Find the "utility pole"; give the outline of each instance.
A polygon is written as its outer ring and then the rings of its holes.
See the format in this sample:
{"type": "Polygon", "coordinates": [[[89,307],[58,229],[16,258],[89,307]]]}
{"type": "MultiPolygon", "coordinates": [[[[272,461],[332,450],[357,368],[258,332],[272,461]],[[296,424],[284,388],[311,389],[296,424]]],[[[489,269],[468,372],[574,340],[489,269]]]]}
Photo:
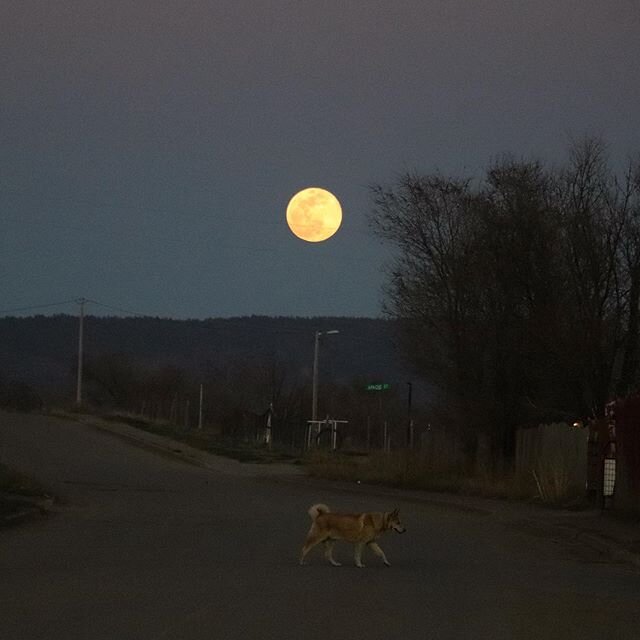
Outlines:
{"type": "Polygon", "coordinates": [[[408,397],[407,438],[407,448],[413,448],[413,443],[414,437],[413,431],[412,408],[412,382],[407,382],[408,388],[408,397]]]}
{"type": "Polygon", "coordinates": [[[318,369],[319,351],[320,335],[331,335],[338,334],[340,330],[330,330],[328,331],[316,331],[315,334],[314,355],[313,366],[312,391],[312,421],[317,421],[318,390],[318,369]]]}
{"type": "Polygon", "coordinates": [[[322,333],[317,331],[315,333],[314,354],[312,380],[312,414],[311,418],[314,422],[317,418],[317,389],[318,367],[319,338],[322,333]]]}
{"type": "Polygon", "coordinates": [[[80,298],[76,301],[80,304],[79,317],[78,360],[77,371],[76,407],[80,407],[82,403],[82,387],[83,365],[83,346],[84,306],[87,301],[85,298],[80,298]]]}
{"type": "Polygon", "coordinates": [[[203,384],[200,384],[199,395],[199,410],[198,429],[201,430],[203,426],[203,384]]]}

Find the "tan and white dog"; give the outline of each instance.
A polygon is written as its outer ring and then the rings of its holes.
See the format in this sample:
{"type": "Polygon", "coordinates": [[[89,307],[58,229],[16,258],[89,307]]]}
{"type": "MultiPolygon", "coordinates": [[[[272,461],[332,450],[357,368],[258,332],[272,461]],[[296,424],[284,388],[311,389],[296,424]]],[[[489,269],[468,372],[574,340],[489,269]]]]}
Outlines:
{"type": "Polygon", "coordinates": [[[401,533],[406,531],[400,521],[398,508],[391,512],[368,512],[356,514],[332,513],[325,504],[315,504],[309,508],[308,512],[312,520],[312,524],[301,552],[300,565],[304,564],[306,555],[315,546],[321,543],[325,544],[325,556],[333,566],[342,566],[333,558],[333,546],[336,540],[343,540],[355,544],[355,563],[357,567],[362,568],[362,552],[365,545],[369,547],[377,556],[381,557],[386,566],[390,566],[384,552],[376,542],[377,538],[385,532],[391,530],[401,533]]]}

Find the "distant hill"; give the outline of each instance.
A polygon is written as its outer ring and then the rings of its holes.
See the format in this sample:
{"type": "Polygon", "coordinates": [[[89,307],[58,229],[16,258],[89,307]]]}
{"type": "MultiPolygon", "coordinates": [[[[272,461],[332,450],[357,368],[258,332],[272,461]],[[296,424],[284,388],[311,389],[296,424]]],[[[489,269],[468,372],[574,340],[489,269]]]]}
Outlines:
{"type": "MultiPolygon", "coordinates": [[[[384,319],[331,317],[311,318],[250,316],[224,319],[180,320],[132,317],[127,318],[86,316],[84,328],[85,337],[84,348],[87,359],[111,353],[126,356],[135,362],[151,368],[173,365],[195,374],[204,374],[212,369],[223,370],[228,363],[240,361],[244,363],[272,361],[286,365],[293,375],[303,380],[311,378],[315,331],[339,330],[340,334],[323,337],[320,352],[320,371],[324,380],[339,383],[348,383],[355,379],[402,385],[413,378],[398,349],[397,322],[384,319]]],[[[78,318],[67,315],[0,318],[0,377],[19,380],[43,390],[57,391],[72,388],[78,343],[78,318]]]]}

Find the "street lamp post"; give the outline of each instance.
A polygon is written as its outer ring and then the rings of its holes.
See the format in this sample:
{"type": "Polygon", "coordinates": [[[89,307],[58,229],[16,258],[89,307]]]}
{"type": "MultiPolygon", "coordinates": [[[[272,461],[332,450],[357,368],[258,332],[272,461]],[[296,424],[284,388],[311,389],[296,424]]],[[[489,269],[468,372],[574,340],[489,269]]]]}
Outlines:
{"type": "Polygon", "coordinates": [[[83,340],[84,328],[84,307],[88,300],[84,298],[77,299],[77,301],[80,306],[79,319],[78,346],[77,380],[76,391],[76,406],[80,407],[82,404],[83,365],[83,346],[84,338],[83,340]]]}
{"type": "Polygon", "coordinates": [[[330,330],[328,331],[316,331],[315,334],[314,355],[313,366],[312,395],[312,421],[317,421],[317,412],[318,396],[317,392],[318,382],[318,369],[319,349],[320,335],[331,335],[338,334],[340,330],[330,330]]]}
{"type": "Polygon", "coordinates": [[[413,443],[414,437],[413,430],[412,407],[412,389],[413,385],[412,382],[407,382],[408,388],[408,405],[407,428],[407,448],[413,448],[413,443]]]}

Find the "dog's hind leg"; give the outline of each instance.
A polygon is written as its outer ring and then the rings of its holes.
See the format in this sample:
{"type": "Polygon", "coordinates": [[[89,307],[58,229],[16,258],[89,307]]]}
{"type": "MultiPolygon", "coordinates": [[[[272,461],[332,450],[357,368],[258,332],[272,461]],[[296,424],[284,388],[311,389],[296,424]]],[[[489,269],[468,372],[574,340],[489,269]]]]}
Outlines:
{"type": "Polygon", "coordinates": [[[324,541],[325,549],[325,557],[332,565],[337,567],[342,566],[340,562],[338,562],[334,559],[333,554],[334,541],[329,539],[324,541]]]}
{"type": "Polygon", "coordinates": [[[305,558],[309,551],[318,544],[323,541],[324,538],[318,537],[311,532],[309,532],[301,552],[299,563],[301,565],[305,565],[305,558]]]}
{"type": "Polygon", "coordinates": [[[378,556],[382,558],[383,561],[386,566],[391,566],[387,559],[385,554],[379,545],[375,542],[369,542],[368,545],[371,550],[378,556]]]}
{"type": "Polygon", "coordinates": [[[363,547],[363,543],[357,543],[355,547],[355,563],[356,567],[361,568],[365,567],[361,560],[362,556],[363,547]]]}

